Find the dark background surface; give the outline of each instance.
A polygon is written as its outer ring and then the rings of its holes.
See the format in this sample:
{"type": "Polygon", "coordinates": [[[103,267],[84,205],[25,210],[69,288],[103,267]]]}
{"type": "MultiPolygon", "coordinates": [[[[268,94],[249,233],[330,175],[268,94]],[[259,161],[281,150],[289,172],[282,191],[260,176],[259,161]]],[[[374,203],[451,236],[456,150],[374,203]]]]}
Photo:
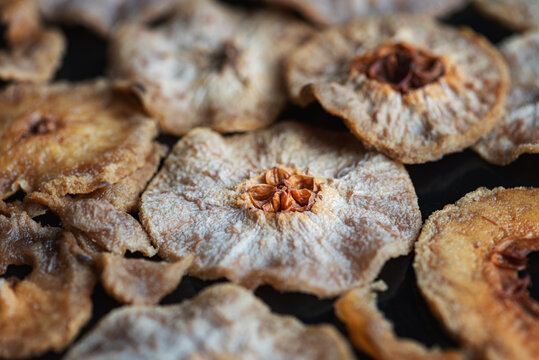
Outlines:
{"type": "MultiPolygon", "coordinates": [[[[437,162],[407,166],[419,199],[419,203],[424,220],[433,212],[440,209],[479,187],[493,188],[499,186],[509,187],[522,186],[539,186],[539,156],[525,155],[510,165],[502,167],[489,164],[472,151],[466,151],[450,155],[437,162]]],[[[427,345],[437,345],[444,348],[457,346],[450,337],[446,335],[427,307],[417,288],[412,267],[413,254],[388,261],[380,276],[389,284],[389,290],[379,295],[379,307],[395,326],[396,333],[400,336],[415,339],[427,345]]],[[[62,27],[69,43],[63,64],[57,75],[57,80],[79,81],[106,75],[107,55],[107,42],[82,27],[62,27]]],[[[280,294],[269,287],[262,287],[255,292],[277,313],[293,315],[308,324],[332,323],[346,334],[345,326],[336,319],[333,310],[333,300],[319,300],[312,296],[293,293],[280,294]]],[[[447,24],[471,27],[495,43],[512,34],[509,30],[496,23],[482,17],[470,6],[444,20],[447,24]]],[[[284,112],[281,118],[294,118],[321,126],[345,129],[340,119],[326,115],[317,104],[304,109],[292,107],[284,112]]],[[[78,337],[83,336],[107,313],[120,305],[107,295],[98,284],[93,295],[94,306],[93,317],[78,337]]],[[[213,283],[186,277],[175,291],[162,300],[162,304],[178,303],[197,294],[201,289],[213,283]]],[[[537,270],[538,255],[531,255],[529,270],[532,276],[532,284],[539,284],[539,274],[537,270]]],[[[59,359],[63,354],[50,353],[36,359],[59,359]]],[[[171,145],[178,141],[175,137],[163,136],[159,139],[171,145]]],[[[532,297],[539,300],[539,286],[531,286],[532,297]]],[[[359,358],[369,358],[364,355],[357,352],[359,358]]]]}

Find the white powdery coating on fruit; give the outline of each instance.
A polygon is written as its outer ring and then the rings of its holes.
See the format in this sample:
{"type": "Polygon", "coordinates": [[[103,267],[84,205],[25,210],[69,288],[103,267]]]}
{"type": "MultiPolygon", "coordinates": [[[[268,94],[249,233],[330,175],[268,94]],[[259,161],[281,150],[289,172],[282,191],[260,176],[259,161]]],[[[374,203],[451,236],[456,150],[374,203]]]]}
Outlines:
{"type": "Polygon", "coordinates": [[[122,27],[113,37],[111,74],[115,77],[133,84],[150,112],[160,120],[163,130],[176,135],[182,135],[196,126],[209,126],[221,132],[243,131],[262,127],[272,122],[286,104],[287,96],[282,77],[282,58],[312,31],[309,27],[291,18],[268,11],[248,12],[206,0],[183,1],[164,24],[152,28],[131,24],[122,27]]]}
{"type": "Polygon", "coordinates": [[[498,125],[482,140],[474,148],[478,153],[490,162],[502,165],[515,161],[522,153],[539,153],[539,32],[535,31],[522,35],[513,37],[501,46],[501,50],[507,61],[511,72],[512,88],[506,107],[506,113],[498,125]]]}
{"type": "Polygon", "coordinates": [[[82,24],[89,27],[100,34],[104,36],[108,35],[117,25],[125,21],[149,21],[165,14],[174,4],[182,0],[93,0],[89,1],[85,0],[39,0],[38,4],[42,12],[47,19],[53,21],[61,21],[69,23],[82,24]]]}
{"type": "Polygon", "coordinates": [[[340,28],[333,28],[315,36],[291,55],[288,62],[287,83],[293,99],[302,105],[317,99],[327,111],[343,118],[350,130],[367,145],[407,163],[417,163],[435,160],[448,153],[454,152],[472,144],[492,128],[501,115],[506,95],[508,79],[507,69],[500,55],[483,39],[468,31],[460,31],[437,23],[426,16],[398,16],[374,17],[355,20],[340,28]],[[354,58],[389,42],[404,42],[440,57],[445,66],[445,74],[436,81],[404,94],[394,90],[387,84],[369,78],[364,74],[351,71],[351,64],[354,58]]]}
{"type": "Polygon", "coordinates": [[[141,198],[141,219],[163,258],[179,259],[194,253],[196,257],[189,273],[206,278],[226,277],[233,281],[252,288],[262,284],[270,284],[278,289],[310,292],[322,297],[335,296],[355,285],[372,281],[388,258],[399,256],[408,252],[420,228],[421,219],[413,186],[404,167],[379,154],[365,151],[353,137],[347,134],[313,129],[298,124],[284,123],[267,130],[224,138],[208,129],[196,129],[184,137],[173,149],[161,171],[151,183],[141,198]],[[279,165],[296,168],[318,178],[330,179],[320,186],[319,198],[310,211],[269,214],[255,208],[248,209],[241,200],[236,186],[264,170],[279,165]]]}
{"type": "Polygon", "coordinates": [[[338,1],[330,0],[262,0],[271,4],[286,6],[295,9],[308,18],[314,21],[324,24],[334,24],[343,23],[354,17],[363,16],[368,16],[380,14],[405,13],[418,13],[436,16],[442,16],[464,5],[465,0],[371,0],[367,1],[363,0],[342,0],[338,1]]]}
{"type": "Polygon", "coordinates": [[[523,30],[539,26],[539,2],[536,0],[475,0],[475,3],[481,11],[490,16],[501,21],[506,25],[518,30],[523,30]]]}
{"type": "Polygon", "coordinates": [[[113,311],[91,332],[68,353],[65,359],[150,359],[228,359],[233,358],[254,359],[353,359],[352,355],[345,341],[335,329],[329,326],[316,326],[306,327],[297,320],[291,317],[273,315],[265,304],[249,292],[229,284],[212,286],[193,299],[176,306],[154,307],[129,307],[113,311]]]}

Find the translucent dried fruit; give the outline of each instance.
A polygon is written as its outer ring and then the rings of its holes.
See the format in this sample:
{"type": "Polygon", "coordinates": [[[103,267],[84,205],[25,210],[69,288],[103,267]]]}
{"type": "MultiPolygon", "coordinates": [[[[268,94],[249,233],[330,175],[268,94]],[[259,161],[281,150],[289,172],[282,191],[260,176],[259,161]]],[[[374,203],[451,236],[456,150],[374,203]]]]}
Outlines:
{"type": "Polygon", "coordinates": [[[123,80],[137,92],[150,113],[159,120],[164,131],[176,135],[182,135],[196,126],[208,126],[219,132],[245,131],[263,127],[274,121],[286,104],[287,96],[282,77],[283,58],[312,32],[305,24],[280,14],[262,10],[254,12],[234,8],[209,0],[187,0],[181,2],[165,22],[154,27],[130,24],[120,28],[113,38],[112,53],[112,76],[123,80]]]}
{"type": "Polygon", "coordinates": [[[5,274],[9,265],[28,265],[32,267],[31,273],[22,280],[15,278],[0,278],[0,358],[17,358],[38,355],[51,350],[60,351],[68,345],[91,316],[91,293],[96,280],[90,268],[78,262],[74,253],[75,243],[71,234],[62,233],[61,229],[40,226],[25,214],[21,213],[7,217],[0,214],[0,274],[5,274]]]}
{"type": "Polygon", "coordinates": [[[0,198],[5,198],[21,189],[27,193],[37,190],[59,195],[87,193],[121,180],[143,166],[149,153],[153,148],[153,139],[157,132],[156,123],[147,117],[131,94],[113,91],[105,80],[75,85],[66,84],[44,85],[12,85],[0,93],[0,198]]]}
{"type": "Polygon", "coordinates": [[[518,273],[525,268],[526,256],[531,252],[539,250],[539,189],[525,188],[487,190],[480,188],[462,198],[453,205],[449,205],[431,215],[425,224],[416,246],[415,268],[420,289],[434,313],[441,319],[449,331],[478,358],[493,359],[536,359],[539,352],[539,305],[531,299],[526,288],[526,278],[521,278],[518,273]]]}
{"type": "Polygon", "coordinates": [[[376,149],[404,163],[421,163],[438,159],[444,155],[472,145],[492,129],[503,115],[509,81],[507,67],[501,55],[487,41],[468,30],[459,30],[439,24],[427,17],[396,15],[356,19],[339,28],[332,28],[316,35],[296,50],[288,59],[287,84],[295,102],[304,105],[316,100],[329,112],[342,118],[350,129],[367,147],[376,149]]]}
{"type": "Polygon", "coordinates": [[[167,147],[163,145],[156,143],[148,156],[144,165],[129,175],[118,182],[98,189],[88,194],[77,195],[75,199],[94,199],[107,202],[113,205],[116,209],[130,212],[138,209],[139,197],[149,181],[156,172],[161,160],[166,153],[167,147]]]}
{"type": "MultiPolygon", "coordinates": [[[[271,128],[242,135],[224,137],[208,129],[194,129],[176,144],[160,172],[151,182],[141,199],[140,218],[162,257],[171,261],[195,254],[189,273],[204,278],[225,277],[250,289],[268,283],[277,289],[307,292],[323,297],[336,296],[354,286],[373,280],[387,259],[408,253],[419,231],[421,219],[413,186],[404,167],[380,154],[365,151],[353,137],[346,133],[315,129],[292,123],[282,123],[271,128]],[[303,211],[276,211],[272,199],[257,205],[264,193],[252,195],[253,186],[282,183],[313,190],[314,198],[303,211]]],[[[296,194],[299,206],[301,194],[296,194]]]]}
{"type": "Polygon", "coordinates": [[[148,22],[167,14],[173,6],[181,0],[90,0],[39,0],[39,6],[43,14],[48,20],[57,21],[74,24],[82,24],[90,28],[103,36],[108,36],[116,26],[126,21],[133,21],[148,22]]]}
{"type": "Polygon", "coordinates": [[[443,351],[437,348],[427,349],[421,344],[411,340],[398,338],[394,331],[393,326],[378,309],[376,303],[376,291],[386,291],[386,286],[382,281],[373,284],[356,288],[350,291],[336,302],[335,309],[338,317],[347,327],[349,335],[353,343],[360,349],[376,359],[383,360],[404,359],[422,359],[457,360],[466,358],[456,351],[443,351]]]}
{"type": "Polygon", "coordinates": [[[397,13],[415,13],[426,14],[436,16],[443,16],[464,6],[467,0],[356,0],[341,0],[337,1],[331,0],[261,0],[267,3],[294,9],[310,20],[323,24],[336,24],[343,23],[355,17],[397,13]]]}
{"type": "Polygon", "coordinates": [[[341,335],[330,325],[306,326],[290,316],[273,315],[267,306],[250,292],[233,285],[223,284],[213,286],[203,291],[193,299],[174,306],[134,307],[127,307],[111,312],[96,327],[68,352],[65,359],[101,359],[105,358],[128,359],[168,358],[173,359],[217,359],[228,358],[279,359],[352,359],[353,355],[341,335]]]}
{"type": "Polygon", "coordinates": [[[110,203],[93,199],[73,199],[69,197],[58,197],[36,192],[28,195],[25,201],[38,203],[46,206],[60,217],[63,227],[73,233],[82,237],[86,244],[82,246],[90,253],[104,251],[122,255],[128,250],[134,252],[138,251],[147,256],[154,256],[156,251],[152,245],[148,236],[138,221],[129,214],[116,208],[110,203]]]}
{"type": "Polygon", "coordinates": [[[0,4],[1,22],[7,24],[7,30],[5,36],[8,49],[0,49],[0,79],[31,82],[42,82],[50,80],[59,66],[65,47],[65,40],[62,34],[55,29],[43,28],[36,6],[36,2],[29,0],[3,0],[0,4]]]}
{"type": "Polygon", "coordinates": [[[506,112],[502,119],[493,130],[473,148],[488,161],[500,165],[507,164],[515,160],[523,153],[539,153],[539,31],[513,37],[501,46],[501,51],[508,63],[511,73],[511,88],[506,107],[506,112]]]}
{"type": "Polygon", "coordinates": [[[504,23],[506,25],[517,30],[521,30],[533,28],[539,26],[539,3],[535,0],[474,0],[474,3],[479,10],[485,14],[504,23]]]}
{"type": "Polygon", "coordinates": [[[101,282],[106,291],[117,300],[123,303],[132,304],[156,304],[166,295],[173,291],[179,284],[185,272],[192,262],[192,257],[188,257],[176,262],[171,263],[163,262],[155,262],[144,259],[131,259],[108,253],[100,253],[96,258],[100,273],[101,282]]]}

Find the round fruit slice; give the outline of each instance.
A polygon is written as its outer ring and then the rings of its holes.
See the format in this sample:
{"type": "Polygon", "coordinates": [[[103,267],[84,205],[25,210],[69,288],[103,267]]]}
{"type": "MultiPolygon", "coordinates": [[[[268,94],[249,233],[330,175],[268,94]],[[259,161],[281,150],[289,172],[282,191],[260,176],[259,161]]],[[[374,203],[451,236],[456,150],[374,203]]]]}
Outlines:
{"type": "Polygon", "coordinates": [[[12,85],[0,93],[0,199],[4,199],[19,190],[29,193],[37,190],[57,195],[88,193],[119,181],[143,166],[153,146],[153,139],[157,133],[156,123],[148,117],[132,94],[113,90],[106,81],[98,81],[75,85],[64,83],[52,85],[12,85]]]}
{"type": "Polygon", "coordinates": [[[195,257],[189,273],[204,278],[227,278],[250,289],[268,283],[281,291],[298,291],[312,293],[322,297],[337,296],[354,286],[372,281],[387,259],[408,253],[419,231],[421,220],[414,188],[404,167],[381,154],[365,151],[353,137],[346,133],[315,129],[292,123],[282,123],[274,127],[246,134],[225,137],[208,129],[195,129],[176,144],[161,170],[142,195],[140,211],[141,222],[152,238],[160,256],[168,260],[176,260],[191,255],[195,257]]]}
{"type": "Polygon", "coordinates": [[[338,28],[332,28],[316,35],[293,53],[288,61],[287,80],[290,93],[297,103],[304,105],[317,100],[326,111],[342,118],[350,129],[367,147],[376,149],[403,163],[420,163],[436,160],[446,154],[458,151],[474,144],[494,127],[503,114],[509,82],[507,66],[498,51],[485,40],[468,30],[459,30],[439,24],[430,18],[415,16],[396,15],[358,19],[338,28]]]}
{"type": "Polygon", "coordinates": [[[158,119],[164,131],[176,135],[182,135],[197,126],[207,126],[220,132],[246,131],[264,127],[273,122],[285,106],[288,98],[283,79],[283,58],[311,33],[311,29],[306,25],[290,17],[270,11],[247,11],[228,6],[209,0],[187,0],[180,3],[165,22],[154,27],[130,24],[121,27],[112,40],[112,74],[115,78],[123,80],[137,92],[150,113],[158,119]]]}
{"type": "Polygon", "coordinates": [[[501,51],[509,65],[512,83],[506,107],[506,112],[494,129],[473,148],[489,162],[501,165],[507,164],[515,160],[523,153],[539,153],[539,31],[513,37],[501,46],[501,51]]]}
{"type": "Polygon", "coordinates": [[[306,326],[290,316],[273,315],[267,306],[248,291],[233,285],[225,284],[213,286],[203,291],[193,299],[175,306],[133,307],[125,307],[110,313],[85,337],[68,352],[65,359],[178,359],[302,359],[336,360],[353,359],[351,351],[342,336],[332,326],[306,326]]]}
{"type": "Polygon", "coordinates": [[[497,188],[491,191],[481,188],[430,216],[423,229],[416,246],[415,268],[419,287],[433,311],[442,321],[450,332],[478,358],[493,359],[536,359],[539,352],[539,342],[535,341],[539,335],[539,304],[530,298],[528,291],[529,278],[521,275],[526,268],[526,258],[529,253],[539,250],[539,189],[516,188],[512,189],[497,188]]]}

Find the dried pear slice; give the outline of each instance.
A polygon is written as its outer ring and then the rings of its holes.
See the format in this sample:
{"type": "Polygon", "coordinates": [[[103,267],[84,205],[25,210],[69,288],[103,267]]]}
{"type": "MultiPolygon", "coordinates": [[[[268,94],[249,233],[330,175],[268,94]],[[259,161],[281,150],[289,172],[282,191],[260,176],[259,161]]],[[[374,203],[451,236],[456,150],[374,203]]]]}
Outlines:
{"type": "Polygon", "coordinates": [[[273,5],[280,6],[296,10],[308,19],[321,24],[341,24],[355,17],[397,13],[413,13],[430,15],[435,16],[444,16],[464,6],[467,0],[356,0],[342,0],[338,1],[330,0],[253,0],[258,2],[262,1],[273,5]]]}
{"type": "Polygon", "coordinates": [[[539,249],[539,189],[525,188],[487,190],[480,188],[462,198],[453,205],[449,205],[431,215],[425,224],[416,246],[415,268],[420,289],[434,313],[441,319],[449,331],[478,358],[493,359],[536,359],[539,351],[539,304],[530,298],[527,288],[527,278],[520,278],[517,272],[526,269],[526,255],[539,249]]]}
{"type": "Polygon", "coordinates": [[[37,192],[27,196],[24,203],[38,203],[47,207],[58,215],[64,228],[68,229],[77,235],[77,240],[80,246],[84,250],[83,255],[86,262],[95,264],[100,277],[101,282],[106,292],[120,302],[130,304],[153,304],[158,302],[166,295],[175,289],[180,282],[186,269],[190,266],[193,258],[189,257],[171,263],[163,262],[154,262],[144,258],[132,259],[122,257],[127,251],[139,252],[148,257],[155,255],[156,251],[151,244],[148,236],[139,223],[130,215],[116,208],[107,201],[92,199],[75,199],[68,197],[60,198],[37,192]]]}
{"type": "Polygon", "coordinates": [[[9,48],[0,50],[0,79],[33,82],[44,82],[50,80],[59,66],[65,49],[65,39],[61,32],[55,29],[43,28],[39,16],[35,2],[30,0],[2,0],[0,4],[0,22],[7,23],[6,42],[9,48]]]}
{"type": "Polygon", "coordinates": [[[110,203],[118,210],[130,212],[137,210],[140,196],[149,181],[157,171],[161,160],[165,155],[168,149],[167,147],[158,143],[154,143],[153,149],[148,156],[144,165],[125,178],[116,183],[98,189],[91,193],[78,195],[74,198],[79,199],[93,199],[110,203]]]}
{"type": "Polygon", "coordinates": [[[251,130],[264,127],[274,121],[287,102],[287,95],[282,76],[283,58],[311,33],[311,29],[304,24],[284,15],[267,11],[251,12],[231,7],[209,0],[185,0],[178,5],[165,23],[152,28],[134,24],[127,24],[119,29],[112,40],[111,72],[113,77],[123,80],[137,92],[150,113],[158,119],[164,132],[181,136],[196,126],[208,126],[219,132],[230,132],[251,130]]]}
{"type": "Polygon", "coordinates": [[[376,149],[404,163],[420,163],[436,160],[446,154],[458,151],[473,144],[490,131],[503,115],[509,81],[507,66],[498,51],[485,40],[469,30],[458,30],[439,24],[430,18],[407,15],[360,18],[338,28],[332,28],[316,35],[296,50],[288,60],[287,82],[291,95],[296,102],[303,105],[316,100],[329,112],[342,118],[350,129],[367,147],[376,149]]]}
{"type": "Polygon", "coordinates": [[[112,311],[87,335],[68,352],[65,359],[101,359],[105,358],[130,359],[167,358],[174,359],[219,359],[228,358],[279,359],[352,359],[353,355],[346,342],[334,328],[328,325],[306,326],[290,316],[273,315],[267,306],[248,291],[230,284],[224,284],[213,286],[203,291],[192,300],[188,300],[179,305],[167,306],[132,306],[112,311]]]}
{"type": "Polygon", "coordinates": [[[269,129],[226,138],[208,129],[195,129],[178,142],[166,160],[162,169],[151,182],[141,198],[140,212],[141,222],[150,235],[161,257],[171,261],[194,255],[195,259],[188,273],[207,279],[225,277],[250,289],[267,283],[282,291],[298,291],[312,293],[322,297],[335,297],[354,286],[372,281],[387,259],[408,253],[420,229],[421,219],[414,188],[404,167],[380,154],[366,151],[350,134],[317,129],[294,123],[281,123],[269,129]]]}
{"type": "Polygon", "coordinates": [[[505,42],[501,47],[501,51],[508,63],[511,73],[512,84],[506,107],[506,112],[502,119],[491,132],[473,148],[488,161],[495,164],[504,165],[516,160],[522,153],[539,153],[539,30],[514,37],[505,42]]]}
{"type": "Polygon", "coordinates": [[[474,0],[474,3],[480,11],[489,16],[516,30],[522,30],[534,28],[539,26],[539,2],[536,0],[474,0]]]}
{"type": "Polygon", "coordinates": [[[74,85],[64,83],[52,85],[13,85],[0,92],[0,199],[5,198],[21,189],[26,192],[42,191],[57,195],[88,193],[110,184],[116,183],[144,165],[147,157],[153,146],[153,139],[157,132],[156,123],[145,114],[131,94],[114,91],[106,81],[97,81],[74,85]]]}
{"type": "Polygon", "coordinates": [[[89,1],[85,0],[38,0],[39,6],[46,19],[53,21],[59,21],[67,23],[84,25],[101,35],[105,37],[111,34],[115,27],[126,21],[133,21],[148,22],[167,14],[175,3],[182,1],[180,0],[93,0],[89,1]]]}
{"type": "Polygon", "coordinates": [[[100,270],[100,276],[101,282],[106,291],[117,300],[125,304],[148,305],[156,304],[165,296],[174,290],[179,284],[185,272],[192,262],[192,257],[187,257],[181,260],[172,263],[162,262],[155,262],[144,259],[137,259],[123,258],[122,256],[108,253],[101,253],[97,255],[97,265],[100,270]]]}
{"type": "Polygon", "coordinates": [[[129,214],[116,208],[110,203],[93,199],[73,199],[69,197],[58,197],[36,192],[26,196],[25,202],[34,202],[46,206],[59,216],[62,222],[62,226],[76,235],[82,236],[86,244],[82,247],[90,253],[104,251],[119,255],[123,255],[126,251],[139,252],[146,256],[152,256],[156,254],[156,250],[152,245],[149,237],[138,221],[129,214]]]}
{"type": "Polygon", "coordinates": [[[423,345],[412,340],[398,338],[394,332],[393,326],[378,309],[376,303],[377,291],[384,291],[388,288],[384,282],[378,282],[353,289],[338,300],[335,305],[336,314],[339,319],[346,324],[351,341],[360,349],[376,359],[387,360],[399,359],[404,360],[457,360],[466,359],[463,355],[454,350],[444,351],[437,348],[428,349],[423,345]]]}
{"type": "Polygon", "coordinates": [[[62,233],[61,229],[41,226],[24,213],[7,216],[0,215],[0,274],[4,274],[9,265],[32,265],[32,271],[23,281],[16,278],[0,278],[0,358],[20,358],[38,355],[50,350],[59,351],[65,348],[75,337],[82,327],[91,318],[91,294],[95,282],[95,278],[90,268],[78,262],[74,252],[75,244],[72,234],[62,233]]]}

